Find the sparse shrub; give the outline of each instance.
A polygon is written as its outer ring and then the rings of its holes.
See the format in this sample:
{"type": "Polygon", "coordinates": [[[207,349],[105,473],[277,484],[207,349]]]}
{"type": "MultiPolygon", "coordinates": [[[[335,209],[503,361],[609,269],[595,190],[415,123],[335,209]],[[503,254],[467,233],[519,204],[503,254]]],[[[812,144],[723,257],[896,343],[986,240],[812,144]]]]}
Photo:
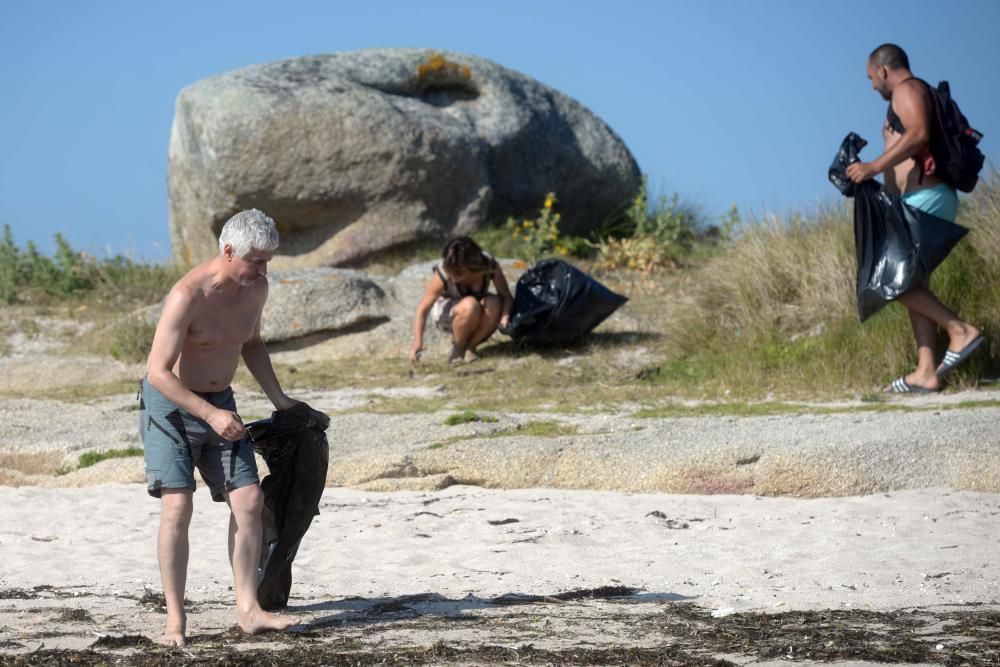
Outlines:
{"type": "Polygon", "coordinates": [[[19,252],[12,235],[9,225],[4,225],[3,233],[0,237],[0,300],[9,304],[16,300],[16,290],[19,278],[19,252]]]}
{"type": "Polygon", "coordinates": [[[40,254],[33,242],[29,241],[24,251],[20,250],[14,241],[9,225],[5,225],[0,244],[0,296],[7,304],[19,301],[19,288],[28,287],[42,290],[50,294],[65,298],[80,290],[90,289],[94,284],[88,273],[88,266],[93,260],[82,253],[74,252],[60,233],[55,235],[57,247],[53,259],[40,254]]]}
{"type": "Polygon", "coordinates": [[[698,217],[694,211],[681,203],[679,195],[675,193],[669,197],[660,194],[654,206],[650,205],[647,182],[644,176],[639,190],[629,203],[595,233],[596,240],[590,244],[597,254],[597,267],[601,269],[631,269],[649,273],[658,268],[675,266],[680,258],[690,253],[693,244],[698,237],[698,217]]]}
{"type": "Polygon", "coordinates": [[[121,319],[112,327],[111,340],[108,351],[113,358],[127,362],[141,362],[147,358],[151,347],[156,326],[145,317],[141,315],[130,315],[121,319]]]}
{"type": "Polygon", "coordinates": [[[562,215],[554,209],[557,202],[555,193],[548,193],[537,218],[518,220],[512,217],[507,220],[506,227],[510,234],[520,247],[520,254],[528,261],[532,263],[547,256],[569,256],[575,244],[560,235],[559,225],[562,215]]]}
{"type": "Polygon", "coordinates": [[[597,251],[598,258],[594,267],[599,270],[627,269],[636,270],[648,275],[658,267],[674,266],[674,262],[668,255],[663,246],[652,236],[639,236],[620,238],[610,237],[596,242],[592,245],[597,251]]]}
{"type": "Polygon", "coordinates": [[[620,238],[650,236],[664,246],[677,245],[690,243],[697,235],[699,220],[695,210],[681,203],[679,194],[674,193],[668,197],[662,194],[657,198],[655,205],[650,203],[647,180],[644,176],[639,190],[629,204],[618,214],[599,232],[601,236],[612,236],[620,238]]]}
{"type": "MultiPolygon", "coordinates": [[[[560,230],[561,216],[556,207],[557,200],[554,192],[547,195],[537,217],[524,219],[508,218],[504,227],[507,233],[493,229],[480,230],[476,235],[476,240],[496,254],[522,257],[531,264],[545,257],[596,258],[595,268],[599,270],[627,269],[641,271],[648,274],[658,267],[675,267],[680,258],[690,256],[698,234],[698,217],[695,212],[681,203],[678,195],[661,196],[654,207],[650,208],[644,179],[641,189],[630,202],[587,238],[562,235],[560,230]]],[[[732,223],[725,222],[734,216],[738,223],[738,213],[733,209],[720,227],[713,227],[711,233],[715,240],[728,233],[732,223]]]]}
{"type": "Polygon", "coordinates": [[[52,257],[41,254],[33,242],[28,241],[23,251],[15,243],[9,225],[5,225],[0,241],[0,301],[10,304],[34,300],[41,295],[63,300],[90,297],[121,304],[159,300],[179,276],[178,270],[166,265],[138,263],[120,255],[100,260],[86,253],[74,250],[61,234],[55,234],[56,250],[52,257]]]}
{"type": "Polygon", "coordinates": [[[732,205],[728,211],[721,217],[720,224],[717,228],[717,234],[720,241],[725,244],[731,242],[742,223],[742,218],[736,205],[732,205]]]}

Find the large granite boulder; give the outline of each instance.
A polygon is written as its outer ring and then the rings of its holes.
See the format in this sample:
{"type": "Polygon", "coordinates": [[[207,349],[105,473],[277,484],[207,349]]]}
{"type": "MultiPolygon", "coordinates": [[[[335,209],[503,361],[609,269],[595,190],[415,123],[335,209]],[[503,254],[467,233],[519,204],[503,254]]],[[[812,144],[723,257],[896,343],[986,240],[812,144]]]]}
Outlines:
{"type": "Polygon", "coordinates": [[[225,221],[239,209],[258,207],[276,219],[282,239],[274,268],[351,265],[370,259],[385,250],[474,230],[488,220],[536,212],[547,192],[555,191],[560,201],[564,233],[580,234],[594,227],[633,195],[641,181],[634,157],[615,133],[580,103],[522,74],[472,55],[416,49],[384,49],[330,54],[252,66],[199,81],[179,93],[171,135],[168,164],[171,239],[175,259],[187,264],[217,254],[217,235],[225,221]]]}
{"type": "MultiPolygon", "coordinates": [[[[269,272],[268,276],[269,288],[268,298],[261,316],[261,336],[266,343],[291,343],[296,346],[311,344],[328,337],[372,329],[390,321],[399,310],[390,278],[371,275],[357,270],[326,267],[269,272]]],[[[119,320],[114,326],[130,326],[129,322],[139,321],[154,326],[158,323],[164,306],[162,302],[139,309],[119,320]]]]}
{"type": "Polygon", "coordinates": [[[286,341],[375,326],[390,319],[385,289],[375,279],[360,271],[322,267],[271,273],[269,279],[269,293],[261,320],[261,336],[267,342],[286,341]]]}

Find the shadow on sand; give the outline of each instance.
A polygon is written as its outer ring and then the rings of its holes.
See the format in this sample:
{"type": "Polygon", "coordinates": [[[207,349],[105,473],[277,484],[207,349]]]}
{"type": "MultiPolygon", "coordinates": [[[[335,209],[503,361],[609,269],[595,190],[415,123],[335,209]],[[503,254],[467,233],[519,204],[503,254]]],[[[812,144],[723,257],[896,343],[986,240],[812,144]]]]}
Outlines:
{"type": "Polygon", "coordinates": [[[537,604],[561,604],[573,601],[597,600],[631,602],[673,602],[693,600],[694,598],[673,593],[641,593],[635,588],[607,586],[598,588],[577,590],[549,595],[529,595],[517,593],[510,593],[491,598],[482,598],[471,594],[459,599],[451,599],[435,593],[429,593],[395,597],[367,598],[355,597],[334,601],[287,607],[289,613],[335,611],[340,613],[316,618],[300,627],[305,631],[334,624],[361,623],[391,615],[396,618],[416,618],[427,614],[459,621],[466,612],[479,611],[490,608],[537,604]]]}

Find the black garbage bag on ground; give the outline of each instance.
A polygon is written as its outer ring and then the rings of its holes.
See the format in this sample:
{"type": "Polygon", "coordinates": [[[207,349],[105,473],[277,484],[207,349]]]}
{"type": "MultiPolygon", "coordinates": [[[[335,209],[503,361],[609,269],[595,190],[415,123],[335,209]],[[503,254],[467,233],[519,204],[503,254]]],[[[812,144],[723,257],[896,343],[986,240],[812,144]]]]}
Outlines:
{"type": "Polygon", "coordinates": [[[627,301],[627,297],[615,293],[590,276],[562,260],[548,259],[537,263],[521,276],[517,284],[509,325],[501,331],[515,339],[543,343],[563,343],[582,338],[627,301]]]}
{"type": "Polygon", "coordinates": [[[286,410],[274,412],[270,418],[247,424],[256,452],[262,456],[269,468],[269,473],[260,484],[264,496],[262,546],[258,575],[258,601],[265,610],[274,610],[286,607],[292,583],[291,565],[300,543],[314,516],[319,515],[319,502],[325,486],[329,456],[329,449],[325,432],[330,421],[327,415],[301,403],[286,410]]]}
{"type": "Polygon", "coordinates": [[[925,282],[968,230],[956,224],[921,211],[904,203],[899,196],[889,194],[875,179],[855,184],[846,175],[847,166],[859,160],[858,153],[868,142],[853,132],[844,139],[828,172],[831,181],[845,196],[854,196],[854,222],[857,262],[857,300],[859,315],[862,322],[908,290],[925,282]]]}

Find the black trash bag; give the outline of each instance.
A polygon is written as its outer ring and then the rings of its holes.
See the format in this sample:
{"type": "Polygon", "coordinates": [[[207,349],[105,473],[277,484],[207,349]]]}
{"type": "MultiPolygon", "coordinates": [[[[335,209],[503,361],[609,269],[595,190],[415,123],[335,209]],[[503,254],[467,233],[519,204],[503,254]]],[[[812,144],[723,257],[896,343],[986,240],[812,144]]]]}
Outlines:
{"type": "Polygon", "coordinates": [[[286,607],[292,583],[291,565],[300,543],[314,516],[319,515],[319,502],[325,486],[330,451],[325,432],[331,422],[326,415],[301,402],[286,410],[274,412],[270,418],[246,424],[256,452],[262,456],[269,468],[269,473],[260,484],[264,495],[262,545],[258,574],[258,601],[264,610],[274,610],[286,607]]]}
{"type": "Polygon", "coordinates": [[[914,287],[924,283],[968,230],[964,227],[921,211],[904,203],[899,196],[889,194],[875,179],[855,184],[845,175],[848,165],[859,160],[858,153],[867,142],[855,133],[850,133],[844,140],[828,172],[830,180],[843,194],[854,197],[854,221],[857,262],[857,301],[860,320],[864,322],[888,303],[914,287]]]}
{"type": "Polygon", "coordinates": [[[859,152],[868,142],[855,133],[851,131],[843,141],[828,171],[828,177],[837,189],[846,196],[853,197],[855,193],[856,184],[847,176],[846,171],[849,165],[860,161],[859,152]]]}
{"type": "Polygon", "coordinates": [[[545,343],[565,343],[583,337],[627,301],[627,297],[614,293],[590,276],[562,260],[548,259],[537,263],[521,276],[517,284],[509,324],[501,331],[517,340],[545,343]]]}

